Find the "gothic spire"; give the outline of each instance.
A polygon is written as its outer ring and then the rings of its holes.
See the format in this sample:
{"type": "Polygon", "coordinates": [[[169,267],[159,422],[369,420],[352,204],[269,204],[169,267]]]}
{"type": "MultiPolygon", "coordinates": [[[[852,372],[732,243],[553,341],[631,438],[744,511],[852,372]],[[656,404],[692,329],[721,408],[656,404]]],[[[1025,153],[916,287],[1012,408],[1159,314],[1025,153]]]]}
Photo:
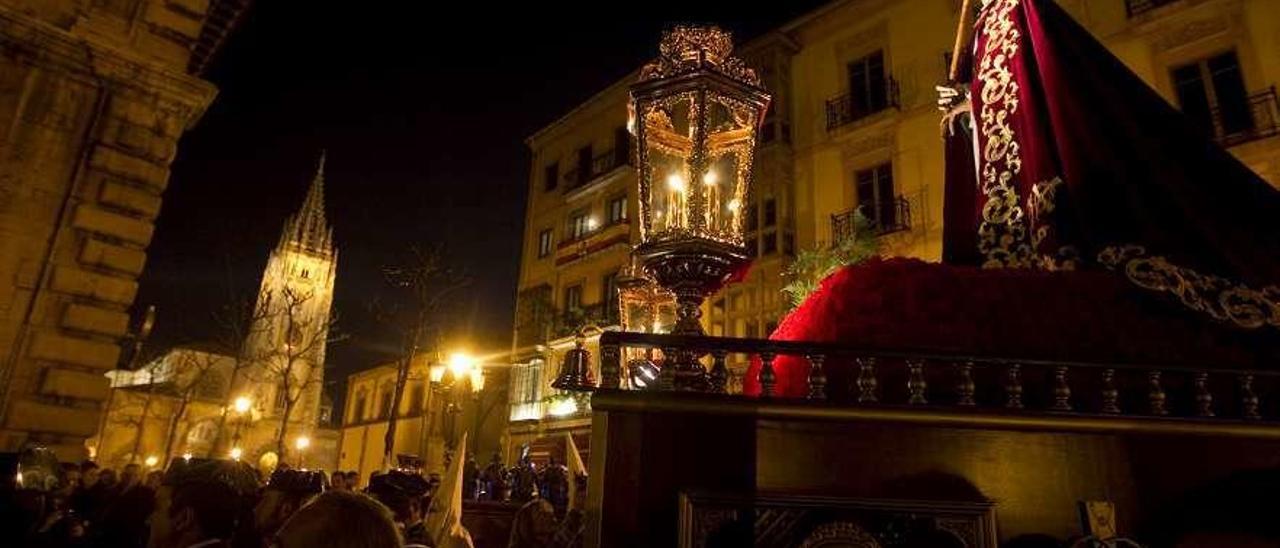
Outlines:
{"type": "Polygon", "coordinates": [[[326,152],[322,151],[316,172],[300,210],[287,221],[281,244],[292,244],[311,251],[326,253],[331,249],[331,230],[326,223],[324,207],[324,171],[326,159],[326,152]]]}

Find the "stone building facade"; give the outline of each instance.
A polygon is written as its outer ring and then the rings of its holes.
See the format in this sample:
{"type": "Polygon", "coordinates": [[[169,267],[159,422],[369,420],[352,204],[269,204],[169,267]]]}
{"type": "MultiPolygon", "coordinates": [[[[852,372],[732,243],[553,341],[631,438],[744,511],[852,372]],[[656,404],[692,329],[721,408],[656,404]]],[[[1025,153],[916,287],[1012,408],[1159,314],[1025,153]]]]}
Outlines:
{"type": "Polygon", "coordinates": [[[30,442],[48,445],[64,459],[84,458],[84,439],[94,434],[109,388],[103,373],[116,366],[146,255],[179,137],[198,120],[217,92],[197,75],[247,4],[238,0],[2,0],[0,8],[0,202],[0,451],[12,451],[30,442]]]}

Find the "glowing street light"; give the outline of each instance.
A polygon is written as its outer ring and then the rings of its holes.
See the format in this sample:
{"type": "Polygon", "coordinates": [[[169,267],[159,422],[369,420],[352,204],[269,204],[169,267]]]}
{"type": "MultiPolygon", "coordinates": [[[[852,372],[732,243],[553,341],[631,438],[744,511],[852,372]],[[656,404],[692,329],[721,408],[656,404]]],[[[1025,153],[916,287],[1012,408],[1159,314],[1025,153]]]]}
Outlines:
{"type": "Polygon", "coordinates": [[[449,356],[448,365],[449,368],[456,378],[460,378],[466,375],[469,375],[471,370],[475,367],[476,361],[474,357],[464,352],[454,352],[449,356]]]}
{"type": "Polygon", "coordinates": [[[238,413],[243,414],[248,412],[252,405],[251,399],[245,396],[240,396],[235,399],[233,403],[233,409],[238,413]]]}
{"type": "Polygon", "coordinates": [[[150,455],[145,458],[144,463],[148,468],[154,468],[158,463],[158,457],[154,455],[150,455]]]}
{"type": "Polygon", "coordinates": [[[182,455],[182,457],[185,461],[189,461],[193,458],[193,454],[191,452],[187,452],[182,455]]]}
{"type": "Polygon", "coordinates": [[[301,451],[306,449],[310,446],[311,440],[307,436],[301,436],[296,439],[295,446],[297,450],[301,451]]]}
{"type": "Polygon", "coordinates": [[[243,454],[243,450],[239,447],[233,447],[230,451],[229,456],[234,460],[240,460],[243,454]]]}

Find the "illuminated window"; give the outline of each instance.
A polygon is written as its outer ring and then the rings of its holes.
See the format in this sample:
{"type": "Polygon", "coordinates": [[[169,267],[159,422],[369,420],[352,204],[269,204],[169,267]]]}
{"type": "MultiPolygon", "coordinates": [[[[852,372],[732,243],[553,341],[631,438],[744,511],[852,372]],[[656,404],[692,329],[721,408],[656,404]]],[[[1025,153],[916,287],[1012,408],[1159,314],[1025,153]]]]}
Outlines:
{"type": "Polygon", "coordinates": [[[609,224],[616,224],[625,221],[627,217],[627,197],[624,195],[610,199],[607,205],[607,219],[609,224]]]}
{"type": "Polygon", "coordinates": [[[585,209],[572,212],[569,221],[569,231],[571,240],[577,240],[586,236],[590,231],[590,223],[588,211],[585,209]]]}
{"type": "Polygon", "coordinates": [[[548,256],[552,250],[552,229],[545,229],[540,232],[538,238],[538,257],[541,258],[548,256]]]}

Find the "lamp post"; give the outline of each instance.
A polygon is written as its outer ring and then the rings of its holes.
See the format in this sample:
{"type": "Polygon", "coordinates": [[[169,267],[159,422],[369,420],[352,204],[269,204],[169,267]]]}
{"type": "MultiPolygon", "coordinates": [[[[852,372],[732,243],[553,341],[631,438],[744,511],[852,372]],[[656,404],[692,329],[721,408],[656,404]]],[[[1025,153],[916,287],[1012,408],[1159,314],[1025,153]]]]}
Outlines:
{"type": "Polygon", "coordinates": [[[232,443],[233,449],[231,450],[232,458],[237,460],[240,458],[239,453],[241,453],[240,444],[241,429],[244,423],[247,419],[252,408],[252,400],[246,396],[239,396],[233,401],[232,410],[236,415],[235,426],[232,443]]]}
{"type": "Polygon", "coordinates": [[[309,437],[305,436],[299,436],[295,442],[295,448],[298,454],[298,467],[301,469],[305,469],[305,452],[307,448],[309,448],[311,441],[309,437]]]}
{"type": "MultiPolygon", "coordinates": [[[[756,74],[733,55],[731,35],[715,27],[680,26],[663,35],[658,58],[643,68],[638,82],[631,87],[629,128],[636,135],[641,241],[635,251],[646,273],[676,297],[676,321],[672,333],[683,335],[703,335],[700,307],[705,298],[724,284],[749,261],[743,238],[743,210],[750,192],[753,159],[758,129],[771,99],[756,74]]],[[[695,352],[681,351],[664,359],[661,383],[680,390],[706,390],[708,377],[695,352]]]]}

